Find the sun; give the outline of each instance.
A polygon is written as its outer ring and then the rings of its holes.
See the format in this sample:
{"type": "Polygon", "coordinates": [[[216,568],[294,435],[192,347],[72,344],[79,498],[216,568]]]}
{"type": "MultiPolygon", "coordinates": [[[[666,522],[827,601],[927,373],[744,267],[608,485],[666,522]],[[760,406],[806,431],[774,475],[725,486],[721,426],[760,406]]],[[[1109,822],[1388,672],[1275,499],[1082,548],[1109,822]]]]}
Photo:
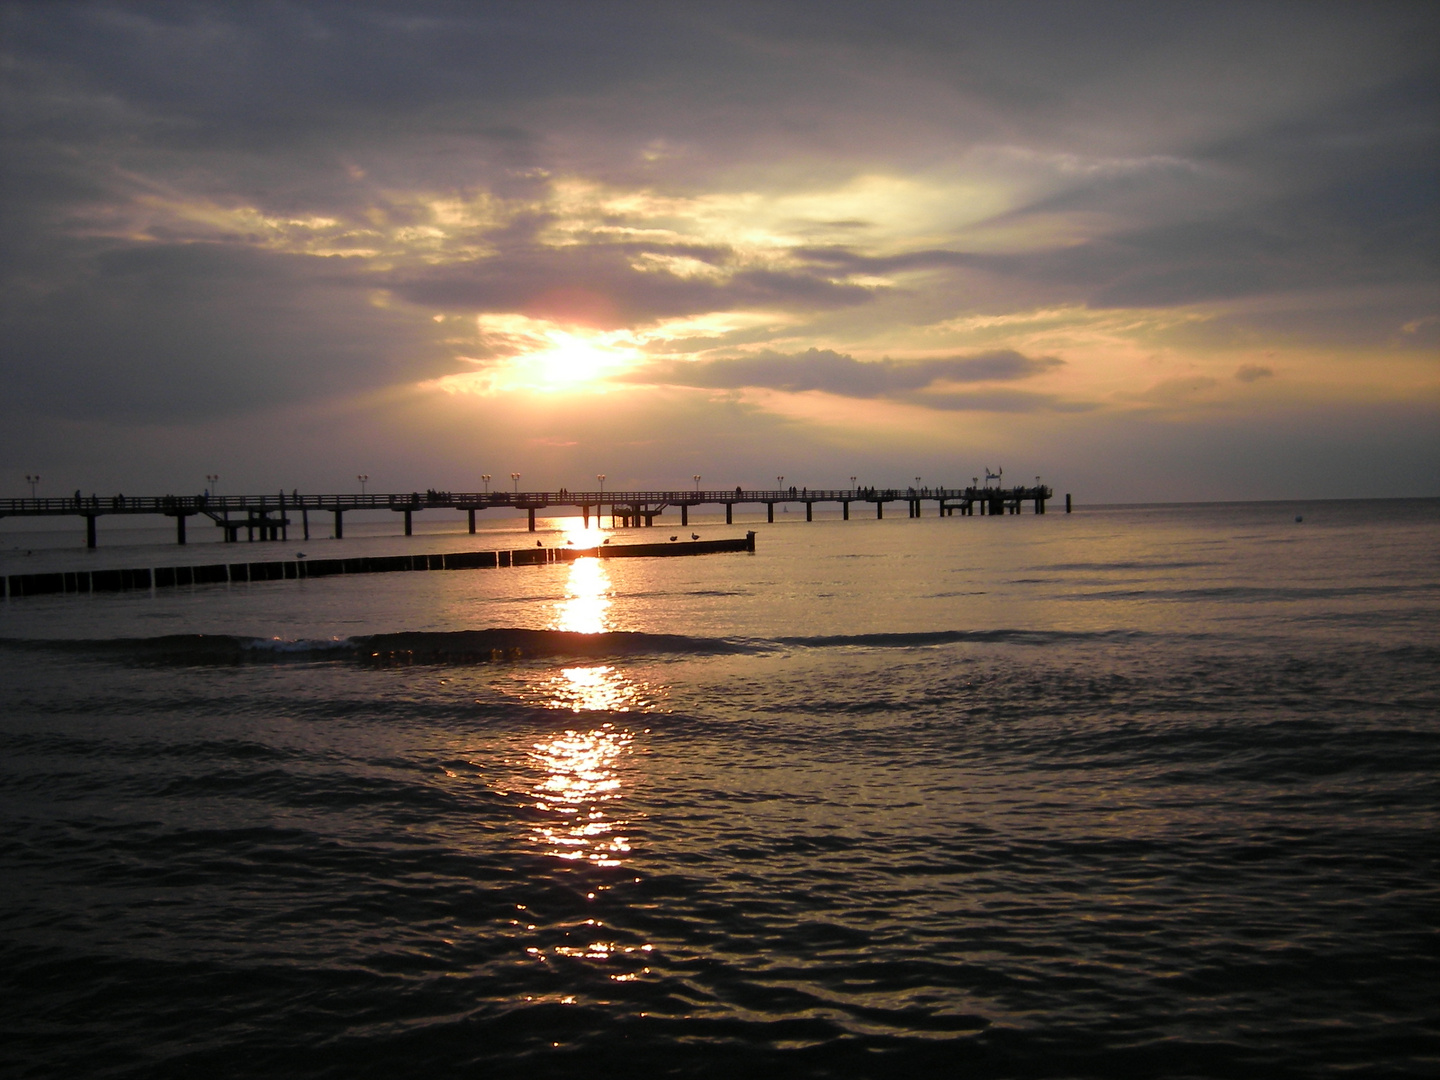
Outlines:
{"type": "Polygon", "coordinates": [[[544,385],[554,389],[566,389],[594,382],[624,362],[625,358],[616,351],[597,341],[586,339],[567,331],[553,330],[546,335],[551,339],[551,347],[531,355],[544,385]]]}
{"type": "Polygon", "coordinates": [[[562,325],[521,315],[489,315],[476,318],[481,340],[489,348],[507,355],[487,361],[461,357],[477,366],[477,370],[444,376],[429,384],[446,392],[485,395],[515,391],[558,394],[602,391],[607,381],[647,362],[644,337],[630,329],[602,330],[572,325],[562,325]]]}

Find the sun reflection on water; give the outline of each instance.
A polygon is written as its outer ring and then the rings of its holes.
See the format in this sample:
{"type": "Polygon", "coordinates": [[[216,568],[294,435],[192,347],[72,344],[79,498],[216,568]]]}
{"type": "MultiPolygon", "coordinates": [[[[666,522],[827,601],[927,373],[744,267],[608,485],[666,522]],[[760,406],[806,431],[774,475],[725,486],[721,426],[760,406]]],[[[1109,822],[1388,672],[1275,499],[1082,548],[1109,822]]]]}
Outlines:
{"type": "Polygon", "coordinates": [[[618,831],[626,824],[613,815],[613,805],[623,797],[617,767],[621,758],[629,752],[633,734],[606,723],[588,731],[570,730],[534,745],[530,757],[544,775],[532,788],[535,809],[547,816],[532,826],[533,836],[547,854],[566,860],[584,860],[599,866],[620,866],[620,856],[630,850],[627,838],[618,831]]]}
{"type": "Polygon", "coordinates": [[[566,597],[557,603],[556,629],[589,634],[605,632],[609,628],[607,614],[612,602],[610,595],[610,580],[602,560],[590,557],[581,557],[570,563],[566,586],[566,597]]]}

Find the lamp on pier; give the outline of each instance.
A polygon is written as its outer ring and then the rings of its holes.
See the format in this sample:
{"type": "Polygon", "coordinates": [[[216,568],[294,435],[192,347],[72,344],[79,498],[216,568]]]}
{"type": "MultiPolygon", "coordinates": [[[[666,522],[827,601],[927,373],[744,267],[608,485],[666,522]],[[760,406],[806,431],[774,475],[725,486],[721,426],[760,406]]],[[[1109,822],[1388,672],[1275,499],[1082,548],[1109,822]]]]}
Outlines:
{"type": "Polygon", "coordinates": [[[851,491],[855,490],[856,485],[857,477],[853,475],[849,477],[851,491]]]}
{"type": "Polygon", "coordinates": [[[363,498],[366,492],[365,486],[369,479],[368,474],[357,474],[357,480],[361,487],[361,492],[363,498]]]}
{"type": "Polygon", "coordinates": [[[783,491],[784,475],[779,475],[781,476],[777,476],[777,487],[783,491]]]}
{"type": "Polygon", "coordinates": [[[521,476],[518,472],[513,472],[509,475],[514,485],[515,492],[518,496],[518,482],[521,476]]]}
{"type": "Polygon", "coordinates": [[[692,478],[695,484],[697,493],[699,492],[700,488],[700,482],[703,477],[699,474],[694,474],[692,478]]]}
{"type": "Polygon", "coordinates": [[[489,490],[489,484],[492,478],[491,474],[482,474],[481,478],[485,488],[485,492],[488,496],[489,490]]]}
{"type": "Polygon", "coordinates": [[[219,474],[206,474],[205,478],[207,482],[209,494],[212,498],[218,496],[218,486],[219,474]]]}
{"type": "Polygon", "coordinates": [[[36,489],[42,477],[38,474],[26,474],[25,480],[31,489],[32,498],[36,498],[36,489]]]}
{"type": "Polygon", "coordinates": [[[606,479],[606,474],[596,474],[596,478],[599,484],[600,494],[603,496],[604,483],[606,479]]]}

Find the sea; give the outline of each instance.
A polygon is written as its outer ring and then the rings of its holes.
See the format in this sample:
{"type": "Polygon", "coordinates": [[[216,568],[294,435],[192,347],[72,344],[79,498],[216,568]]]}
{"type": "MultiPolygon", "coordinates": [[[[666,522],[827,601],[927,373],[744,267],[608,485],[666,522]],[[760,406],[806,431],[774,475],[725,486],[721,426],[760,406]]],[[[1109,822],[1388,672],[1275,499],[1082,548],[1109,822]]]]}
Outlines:
{"type": "MultiPolygon", "coordinates": [[[[603,530],[610,543],[757,535],[754,554],[594,560],[499,569],[378,574],[0,600],[0,1076],[128,1078],[659,1077],[1437,1077],[1440,1055],[1440,499],[1079,507],[1072,513],[904,518],[777,508],[775,521],[663,515],[652,528],[603,530]]],[[[78,518],[33,533],[0,521],[0,573],[478,550],[594,542],[578,519],[484,521],[474,537],[454,513],[429,511],[409,538],[394,517],[347,516],[347,537],[229,545],[101,518],[100,548],[87,552],[78,518]]]]}

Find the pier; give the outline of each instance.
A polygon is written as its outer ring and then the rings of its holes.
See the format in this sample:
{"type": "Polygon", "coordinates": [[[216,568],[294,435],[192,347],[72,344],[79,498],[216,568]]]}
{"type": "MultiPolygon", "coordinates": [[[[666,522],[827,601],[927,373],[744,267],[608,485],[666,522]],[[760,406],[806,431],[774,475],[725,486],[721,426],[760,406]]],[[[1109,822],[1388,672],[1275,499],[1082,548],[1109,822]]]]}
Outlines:
{"type": "Polygon", "coordinates": [[[803,488],[642,491],[451,492],[434,491],[387,494],[291,494],[219,496],[113,496],[83,495],[61,498],[0,499],[0,517],[83,517],[87,548],[98,545],[98,519],[107,516],[162,516],[174,519],[177,544],[187,543],[187,519],[202,516],[224,531],[224,541],[234,543],[244,531],[247,540],[288,540],[291,528],[297,528],[307,541],[311,535],[311,515],[330,516],[334,538],[344,538],[344,514],[356,511],[389,511],[402,516],[404,535],[412,535],[414,515],[424,511],[450,510],[466,513],[470,534],[476,531],[476,513],[489,509],[525,510],[530,531],[536,531],[536,513],[575,512],[589,525],[592,515],[598,524],[607,513],[614,527],[653,527],[662,514],[678,511],[680,527],[688,526],[691,511],[704,506],[724,506],[726,524],[733,524],[734,508],[764,506],[768,521],[773,523],[776,505],[804,504],[807,522],[813,520],[815,505],[840,505],[843,519],[850,520],[852,504],[873,506],[874,516],[883,520],[887,504],[904,503],[909,519],[925,516],[999,516],[1021,513],[1026,504],[1042,515],[1055,492],[1045,485],[1008,487],[972,485],[964,488],[941,487],[820,489],[803,488]]]}

